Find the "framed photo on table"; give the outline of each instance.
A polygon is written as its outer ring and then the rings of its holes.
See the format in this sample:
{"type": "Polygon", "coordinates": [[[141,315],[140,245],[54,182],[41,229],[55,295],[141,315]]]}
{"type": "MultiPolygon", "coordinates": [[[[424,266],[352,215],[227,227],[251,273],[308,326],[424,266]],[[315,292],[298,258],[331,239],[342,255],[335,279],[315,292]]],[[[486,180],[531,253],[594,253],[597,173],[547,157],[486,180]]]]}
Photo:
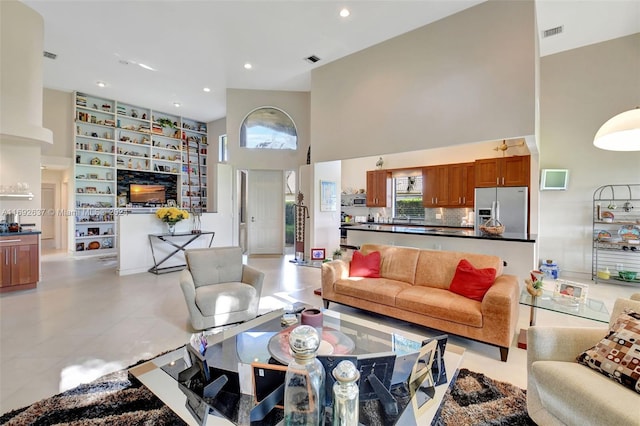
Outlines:
{"type": "Polygon", "coordinates": [[[312,248],[311,251],[311,260],[324,260],[326,256],[326,252],[324,248],[312,248]]]}
{"type": "Polygon", "coordinates": [[[554,299],[563,299],[583,303],[586,301],[588,292],[588,285],[580,283],[558,279],[556,282],[556,287],[554,293],[554,299]]]}

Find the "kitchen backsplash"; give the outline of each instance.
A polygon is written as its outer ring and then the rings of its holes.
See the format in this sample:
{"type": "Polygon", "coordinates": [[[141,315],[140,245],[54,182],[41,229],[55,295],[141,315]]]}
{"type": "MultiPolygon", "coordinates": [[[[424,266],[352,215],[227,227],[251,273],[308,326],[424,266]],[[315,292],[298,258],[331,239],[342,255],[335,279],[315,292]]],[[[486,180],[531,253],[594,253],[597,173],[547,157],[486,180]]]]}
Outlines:
{"type": "MultiPolygon", "coordinates": [[[[425,208],[425,215],[424,224],[434,226],[446,226],[450,227],[473,226],[473,209],[469,208],[425,208]]],[[[364,217],[370,215],[375,219],[385,222],[391,218],[391,208],[369,208],[365,206],[342,206],[341,210],[344,214],[353,216],[364,217]]]]}

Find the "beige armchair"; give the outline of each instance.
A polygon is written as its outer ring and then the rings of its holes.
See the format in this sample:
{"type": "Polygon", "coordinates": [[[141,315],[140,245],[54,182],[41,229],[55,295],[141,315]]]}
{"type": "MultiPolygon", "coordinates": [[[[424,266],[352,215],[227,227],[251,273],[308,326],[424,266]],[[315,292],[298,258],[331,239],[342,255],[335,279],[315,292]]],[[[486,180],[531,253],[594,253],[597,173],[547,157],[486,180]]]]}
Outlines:
{"type": "MultiPolygon", "coordinates": [[[[608,328],[565,327],[547,327],[536,326],[528,328],[527,339],[527,368],[528,375],[527,398],[527,410],[531,419],[539,425],[618,425],[637,425],[640,418],[640,395],[598,372],[576,362],[577,356],[598,343],[607,334],[608,328]]],[[[640,292],[628,299],[618,299],[615,303],[609,326],[626,307],[640,313],[640,292]]]]}
{"type": "Polygon", "coordinates": [[[227,324],[245,321],[256,317],[263,285],[264,273],[242,263],[242,251],[240,247],[218,247],[214,248],[192,249],[185,252],[187,267],[181,272],[180,283],[190,316],[190,321],[194,329],[201,330],[227,324]]]}

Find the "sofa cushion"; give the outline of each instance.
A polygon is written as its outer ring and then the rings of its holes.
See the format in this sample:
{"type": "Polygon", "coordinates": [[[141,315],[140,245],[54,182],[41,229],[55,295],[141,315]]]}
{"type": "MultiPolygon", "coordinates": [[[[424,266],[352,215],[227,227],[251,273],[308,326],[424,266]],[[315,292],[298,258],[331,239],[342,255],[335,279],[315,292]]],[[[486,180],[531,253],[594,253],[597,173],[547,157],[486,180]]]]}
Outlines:
{"type": "Polygon", "coordinates": [[[628,388],[640,393],[640,314],[627,309],[618,317],[610,331],[600,342],[577,357],[577,361],[610,378],[628,388]]]}
{"type": "Polygon", "coordinates": [[[195,287],[228,282],[241,281],[243,264],[242,261],[242,249],[239,247],[217,247],[213,248],[191,249],[186,251],[185,255],[187,266],[193,277],[195,287]]]}
{"type": "Polygon", "coordinates": [[[196,289],[195,302],[201,312],[205,316],[210,316],[248,310],[250,303],[257,295],[257,291],[253,286],[239,282],[232,282],[206,286],[202,286],[196,289]]]}
{"type": "Polygon", "coordinates": [[[396,297],[396,307],[420,314],[468,326],[477,327],[483,327],[483,320],[481,306],[480,302],[458,295],[447,290],[422,286],[410,286],[399,293],[396,297]]]}
{"type": "Polygon", "coordinates": [[[365,255],[358,251],[355,251],[350,262],[349,277],[359,277],[380,278],[380,252],[374,251],[366,255],[365,255]]]}
{"type": "Polygon", "coordinates": [[[495,281],[496,271],[494,268],[484,268],[480,269],[476,268],[466,259],[462,259],[458,264],[453,278],[450,285],[449,290],[455,293],[481,302],[485,294],[495,281]]]}
{"type": "Polygon", "coordinates": [[[335,281],[334,288],[336,293],[357,298],[375,302],[386,305],[392,306],[396,306],[396,295],[406,288],[412,287],[409,283],[381,278],[350,278],[335,281]]]}
{"type": "Polygon", "coordinates": [[[594,372],[575,362],[549,361],[534,361],[531,367],[532,377],[528,380],[535,380],[538,393],[544,408],[565,424],[604,425],[628,425],[637,424],[638,414],[638,395],[601,375],[594,372]]]}
{"type": "Polygon", "coordinates": [[[381,255],[380,268],[380,273],[381,277],[393,280],[407,282],[405,283],[414,284],[418,259],[420,253],[420,249],[408,247],[393,246],[369,244],[363,244],[360,250],[364,255],[374,251],[379,251],[381,255]]]}

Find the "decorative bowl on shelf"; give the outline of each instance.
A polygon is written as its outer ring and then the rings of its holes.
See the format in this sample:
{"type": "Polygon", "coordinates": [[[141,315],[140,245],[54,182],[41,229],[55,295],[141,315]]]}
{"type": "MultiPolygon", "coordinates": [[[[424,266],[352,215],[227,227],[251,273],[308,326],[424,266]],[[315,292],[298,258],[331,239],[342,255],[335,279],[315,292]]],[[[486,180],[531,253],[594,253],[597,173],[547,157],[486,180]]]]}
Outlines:
{"type": "Polygon", "coordinates": [[[632,271],[624,270],[618,272],[620,278],[621,278],[626,281],[631,281],[636,279],[637,273],[638,272],[632,271]]]}

